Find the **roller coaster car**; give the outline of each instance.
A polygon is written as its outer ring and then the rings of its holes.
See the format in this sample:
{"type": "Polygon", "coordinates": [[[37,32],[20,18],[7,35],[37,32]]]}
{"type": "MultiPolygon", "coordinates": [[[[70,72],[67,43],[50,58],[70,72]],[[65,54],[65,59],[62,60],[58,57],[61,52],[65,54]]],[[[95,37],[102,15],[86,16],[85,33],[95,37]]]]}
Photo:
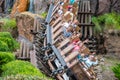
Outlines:
{"type": "MultiPolygon", "coordinates": [[[[43,41],[43,48],[41,48],[45,50],[40,53],[41,52],[36,53],[39,54],[38,61],[39,62],[40,60],[41,64],[46,68],[42,69],[41,67],[41,69],[44,73],[49,74],[55,78],[59,80],[96,80],[96,75],[92,69],[93,68],[89,68],[84,61],[82,61],[77,57],[82,53],[86,55],[88,55],[90,54],[90,50],[83,44],[77,51],[73,51],[75,47],[74,46],[73,41],[80,41],[80,33],[78,33],[78,35],[67,37],[66,38],[63,34],[63,24],[64,22],[68,22],[71,18],[72,17],[74,17],[75,20],[77,18],[75,17],[78,10],[77,11],[78,7],[76,2],[72,7],[75,9],[73,13],[74,16],[72,16],[68,14],[61,17],[53,18],[55,15],[55,14],[59,8],[60,4],[60,0],[57,0],[55,3],[50,5],[50,8],[46,20],[48,24],[46,24],[46,31],[43,31],[46,35],[43,41]],[[45,70],[43,69],[45,69],[49,72],[45,72],[45,70]],[[40,57],[40,56],[44,56],[45,57],[40,57]]],[[[70,4],[66,2],[67,3],[64,3],[63,7],[65,7],[64,9],[64,13],[66,13],[66,6],[67,6],[70,4]]],[[[75,29],[78,31],[81,29],[79,28],[80,29],[75,29]]]]}

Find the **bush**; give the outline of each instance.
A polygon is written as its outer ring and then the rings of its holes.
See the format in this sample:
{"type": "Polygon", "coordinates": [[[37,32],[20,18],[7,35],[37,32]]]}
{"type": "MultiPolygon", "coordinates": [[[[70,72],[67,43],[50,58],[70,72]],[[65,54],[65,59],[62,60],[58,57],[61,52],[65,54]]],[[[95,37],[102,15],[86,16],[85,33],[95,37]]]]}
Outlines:
{"type": "Polygon", "coordinates": [[[111,13],[108,13],[97,17],[93,17],[92,20],[92,21],[95,25],[95,26],[94,29],[95,27],[95,32],[98,33],[102,32],[106,29],[111,29],[120,30],[120,14],[114,13],[115,12],[111,13]]]}
{"type": "Polygon", "coordinates": [[[0,47],[0,51],[13,51],[17,49],[18,47],[19,49],[19,43],[15,40],[14,39],[9,32],[0,32],[0,42],[1,46],[0,47]]]}
{"type": "Polygon", "coordinates": [[[3,73],[2,71],[2,77],[13,75],[18,75],[18,74],[22,75],[26,75],[37,76],[45,76],[41,73],[39,73],[41,72],[30,63],[26,61],[15,60],[17,61],[13,61],[8,63],[3,66],[2,65],[2,69],[3,73]]]}
{"type": "Polygon", "coordinates": [[[7,46],[6,42],[0,40],[0,51],[9,51],[8,44],[7,46]]]}
{"type": "MultiPolygon", "coordinates": [[[[15,60],[15,56],[11,53],[10,52],[0,52],[0,72],[2,72],[1,68],[2,68],[2,66],[11,61],[14,61],[15,60]]],[[[1,73],[0,74],[1,74],[1,73]]]]}
{"type": "Polygon", "coordinates": [[[10,76],[8,76],[0,79],[1,80],[51,80],[47,78],[43,78],[36,76],[24,75],[15,75],[17,76],[12,75],[10,76]]]}
{"type": "Polygon", "coordinates": [[[14,28],[16,28],[16,23],[15,19],[14,19],[2,18],[4,19],[0,19],[0,21],[3,21],[4,23],[2,26],[2,31],[9,31],[13,29],[14,28]]]}
{"type": "Polygon", "coordinates": [[[8,32],[0,32],[0,37],[3,37],[12,38],[11,34],[8,32]]]}
{"type": "Polygon", "coordinates": [[[117,64],[116,66],[112,68],[113,71],[116,77],[120,80],[120,64],[117,64]]]}
{"type": "Polygon", "coordinates": [[[0,66],[7,63],[11,61],[14,61],[15,59],[15,55],[13,53],[9,52],[0,52],[0,66]]]}

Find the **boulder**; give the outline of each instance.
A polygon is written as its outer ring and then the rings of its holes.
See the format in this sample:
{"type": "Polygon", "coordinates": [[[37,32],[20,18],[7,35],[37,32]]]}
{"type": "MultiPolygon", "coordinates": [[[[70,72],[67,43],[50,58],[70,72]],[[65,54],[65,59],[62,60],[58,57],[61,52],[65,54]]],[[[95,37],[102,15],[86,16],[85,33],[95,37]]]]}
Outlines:
{"type": "Polygon", "coordinates": [[[29,12],[25,12],[18,14],[16,17],[17,26],[18,28],[18,32],[19,36],[25,37],[26,38],[30,41],[32,42],[33,40],[33,36],[34,35],[30,34],[31,30],[34,30],[34,28],[37,24],[38,27],[42,26],[39,24],[44,21],[43,20],[42,17],[36,14],[33,14],[29,12]],[[37,17],[38,23],[34,22],[37,20],[35,20],[37,17]]]}

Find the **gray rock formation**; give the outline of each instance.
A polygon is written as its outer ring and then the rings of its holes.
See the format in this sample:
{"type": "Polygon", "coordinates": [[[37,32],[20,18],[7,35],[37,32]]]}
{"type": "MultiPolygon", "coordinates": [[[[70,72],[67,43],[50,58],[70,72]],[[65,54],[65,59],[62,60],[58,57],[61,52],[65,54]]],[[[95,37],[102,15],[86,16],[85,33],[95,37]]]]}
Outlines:
{"type": "Polygon", "coordinates": [[[49,0],[34,0],[34,7],[35,13],[40,14],[43,12],[46,12],[44,11],[48,10],[49,0]]]}
{"type": "Polygon", "coordinates": [[[97,14],[98,15],[99,15],[110,12],[114,11],[115,12],[120,13],[120,0],[91,0],[91,10],[92,12],[97,14]],[[99,2],[99,3],[98,4],[98,2],[99,2]]]}

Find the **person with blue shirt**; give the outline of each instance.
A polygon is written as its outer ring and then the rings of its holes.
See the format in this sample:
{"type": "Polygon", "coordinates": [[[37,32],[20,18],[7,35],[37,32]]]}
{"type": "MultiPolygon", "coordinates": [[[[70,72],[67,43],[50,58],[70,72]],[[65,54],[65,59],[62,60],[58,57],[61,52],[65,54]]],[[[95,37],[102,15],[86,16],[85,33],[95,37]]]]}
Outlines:
{"type": "Polygon", "coordinates": [[[98,64],[98,60],[96,59],[95,58],[93,55],[89,55],[89,57],[83,58],[83,60],[89,69],[91,66],[94,66],[98,64]]]}
{"type": "Polygon", "coordinates": [[[71,27],[65,28],[64,26],[63,28],[63,36],[66,37],[71,37],[72,36],[71,27]]]}

